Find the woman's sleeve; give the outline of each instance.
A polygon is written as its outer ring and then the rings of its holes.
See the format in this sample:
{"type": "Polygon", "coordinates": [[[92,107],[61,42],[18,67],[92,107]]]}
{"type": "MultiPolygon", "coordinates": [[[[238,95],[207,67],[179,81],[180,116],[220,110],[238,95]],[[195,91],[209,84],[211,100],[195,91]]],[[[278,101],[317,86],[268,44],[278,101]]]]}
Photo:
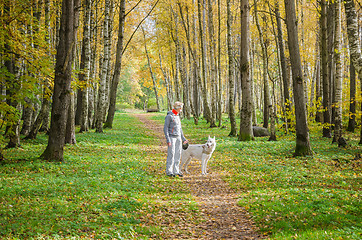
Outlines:
{"type": "Polygon", "coordinates": [[[168,131],[171,119],[171,118],[168,114],[165,119],[164,130],[164,132],[167,143],[171,142],[170,140],[169,131],[168,131]]]}

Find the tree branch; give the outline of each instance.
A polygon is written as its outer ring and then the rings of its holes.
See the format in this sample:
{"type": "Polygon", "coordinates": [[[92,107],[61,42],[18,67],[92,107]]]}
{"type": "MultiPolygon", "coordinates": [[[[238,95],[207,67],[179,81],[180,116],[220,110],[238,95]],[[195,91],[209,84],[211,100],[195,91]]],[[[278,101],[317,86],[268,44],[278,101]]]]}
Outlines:
{"type": "Polygon", "coordinates": [[[143,18],[136,28],[134,32],[132,34],[130,38],[127,42],[122,52],[122,56],[123,55],[128,46],[134,35],[143,22],[145,21],[152,12],[158,3],[160,1],[158,0],[157,1],[154,5],[150,11],[145,17],[146,18],[143,18]]]}

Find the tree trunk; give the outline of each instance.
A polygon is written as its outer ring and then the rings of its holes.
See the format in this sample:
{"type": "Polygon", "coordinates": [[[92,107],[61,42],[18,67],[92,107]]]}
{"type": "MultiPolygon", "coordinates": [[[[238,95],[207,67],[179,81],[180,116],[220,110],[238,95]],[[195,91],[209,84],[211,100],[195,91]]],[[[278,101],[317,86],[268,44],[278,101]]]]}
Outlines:
{"type": "Polygon", "coordinates": [[[89,127],[88,118],[88,105],[89,103],[88,98],[88,94],[90,74],[91,55],[90,42],[90,31],[91,9],[91,0],[85,0],[84,12],[83,35],[83,43],[81,56],[80,71],[79,77],[80,87],[78,91],[78,99],[80,99],[81,104],[78,104],[77,111],[81,112],[80,113],[80,132],[88,131],[89,127]]]}
{"type": "Polygon", "coordinates": [[[334,56],[336,64],[334,86],[335,84],[335,102],[334,100],[335,115],[334,126],[335,124],[334,133],[334,137],[333,142],[339,142],[339,140],[342,136],[342,93],[343,89],[342,82],[343,81],[342,70],[341,43],[341,0],[335,0],[334,5],[335,3],[335,28],[334,51],[334,56]]]}
{"type": "Polygon", "coordinates": [[[75,43],[75,34],[78,17],[79,0],[64,0],[62,3],[62,13],[60,25],[59,40],[57,48],[54,85],[53,103],[52,107],[51,124],[49,134],[48,144],[45,150],[41,156],[43,159],[55,161],[63,161],[63,154],[65,138],[66,125],[67,121],[71,90],[73,53],[73,47],[75,43]]]}
{"type": "MultiPolygon", "coordinates": [[[[38,125],[35,127],[38,116],[35,118],[34,123],[30,132],[28,136],[27,137],[31,135],[33,130],[35,130],[35,134],[33,136],[35,140],[38,131],[44,132],[48,132],[49,130],[49,116],[52,93],[50,83],[50,79],[46,78],[44,82],[43,90],[42,103],[39,113],[40,115],[40,111],[42,113],[40,117],[38,125]]],[[[51,50],[50,50],[52,45],[51,36],[51,32],[52,30],[50,22],[51,15],[50,8],[50,0],[45,0],[45,21],[44,25],[47,26],[47,32],[45,37],[46,41],[48,44],[48,55],[51,56],[51,50]]],[[[56,33],[53,35],[57,36],[58,32],[58,28],[55,29],[56,33]]],[[[53,44],[57,41],[57,37],[53,40],[53,44]]]]}
{"type": "Polygon", "coordinates": [[[187,119],[190,119],[190,110],[189,93],[188,89],[189,83],[187,71],[187,59],[185,46],[182,44],[181,50],[182,48],[181,55],[182,53],[181,60],[181,76],[183,88],[183,99],[184,107],[183,112],[182,112],[187,119]]]}
{"type": "Polygon", "coordinates": [[[103,25],[104,43],[104,54],[102,62],[101,74],[99,82],[99,92],[98,96],[99,96],[97,105],[96,124],[96,132],[101,133],[103,132],[103,126],[106,103],[106,91],[108,67],[110,55],[110,37],[109,33],[110,33],[109,27],[110,15],[110,0],[105,0],[104,21],[103,25]]]}
{"type": "Polygon", "coordinates": [[[116,107],[116,102],[117,90],[119,82],[122,63],[123,49],[124,32],[125,18],[125,0],[121,0],[120,4],[119,13],[119,21],[118,36],[116,57],[115,68],[112,80],[109,97],[109,106],[107,118],[105,125],[105,127],[107,127],[112,128],[116,107]]]}
{"type": "Polygon", "coordinates": [[[252,80],[250,77],[250,54],[249,39],[250,35],[249,24],[249,10],[250,12],[249,0],[241,0],[241,40],[240,45],[241,49],[240,68],[241,77],[242,97],[242,104],[240,128],[238,139],[240,141],[249,141],[253,139],[252,121],[253,105],[251,82],[252,80]]]}
{"type": "Polygon", "coordinates": [[[192,45],[197,46],[196,29],[196,24],[194,14],[193,17],[193,22],[192,33],[193,33],[192,37],[190,27],[185,23],[189,23],[189,14],[187,10],[187,21],[185,19],[182,8],[180,3],[178,3],[180,14],[182,21],[185,33],[186,33],[188,49],[191,56],[191,58],[189,57],[191,73],[190,76],[190,81],[188,81],[189,85],[189,89],[188,93],[190,100],[189,104],[192,112],[195,124],[198,124],[199,112],[199,90],[198,86],[199,76],[199,68],[200,70],[197,54],[195,48],[192,47],[192,45]]]}
{"type": "Polygon", "coordinates": [[[74,94],[72,93],[70,97],[70,101],[69,104],[67,121],[65,137],[64,143],[67,144],[76,144],[75,127],[75,105],[74,94]]]}
{"type": "Polygon", "coordinates": [[[264,95],[263,116],[263,126],[264,128],[268,128],[269,119],[270,111],[269,113],[270,105],[270,94],[268,78],[268,73],[267,75],[268,70],[267,55],[267,51],[263,37],[263,33],[259,23],[258,18],[257,2],[258,1],[254,0],[254,12],[255,22],[259,33],[259,37],[260,43],[262,49],[263,65],[263,75],[264,91],[264,95]]]}
{"type": "MultiPolygon", "coordinates": [[[[27,97],[25,97],[25,103],[23,106],[23,111],[22,116],[23,122],[20,134],[25,135],[26,135],[30,132],[32,124],[32,122],[33,116],[32,118],[33,112],[33,105],[29,98],[27,97]]],[[[34,113],[35,115],[35,112],[34,113]]]]}
{"type": "Polygon", "coordinates": [[[227,1],[227,37],[228,59],[228,67],[229,89],[229,99],[228,103],[229,107],[229,117],[231,126],[231,130],[230,131],[229,136],[236,136],[237,131],[236,126],[234,99],[234,90],[235,86],[233,74],[234,63],[233,58],[234,58],[232,50],[232,37],[231,33],[232,21],[232,14],[231,10],[230,1],[227,1]]]}
{"type": "Polygon", "coordinates": [[[147,59],[148,63],[148,65],[151,77],[153,84],[154,91],[156,100],[157,108],[159,111],[160,109],[160,108],[158,96],[157,85],[153,70],[152,68],[150,59],[147,48],[146,36],[144,30],[143,26],[142,29],[144,40],[144,46],[147,59]]]}
{"type": "Polygon", "coordinates": [[[162,73],[164,78],[166,91],[167,103],[168,108],[166,109],[172,109],[173,100],[172,99],[172,91],[170,91],[170,82],[169,77],[167,73],[163,67],[162,63],[162,59],[161,52],[159,52],[160,70],[161,68],[162,73]]]}
{"type": "Polygon", "coordinates": [[[95,126],[96,100],[96,86],[97,86],[94,80],[96,78],[97,68],[97,51],[98,37],[98,33],[95,20],[96,19],[98,18],[98,2],[95,2],[95,4],[94,8],[91,8],[91,24],[90,22],[91,28],[90,26],[91,34],[91,39],[94,41],[91,41],[91,54],[90,75],[90,79],[92,79],[92,83],[90,87],[89,86],[88,99],[89,100],[88,107],[88,124],[89,124],[88,128],[94,128],[95,126]],[[95,7],[95,12],[94,10],[95,7]]]}
{"type": "MultiPolygon", "coordinates": [[[[49,79],[45,77],[44,81],[42,96],[42,102],[40,110],[34,121],[28,134],[25,138],[26,139],[35,139],[39,130],[40,131],[48,132],[49,128],[49,117],[50,101],[52,93],[50,88],[49,79]]],[[[44,26],[48,26],[46,35],[45,36],[46,41],[48,44],[48,55],[50,56],[51,37],[50,16],[50,2],[49,0],[45,0],[45,21],[44,26]]]]}
{"type": "MultiPolygon", "coordinates": [[[[358,74],[361,84],[361,88],[362,86],[362,64],[361,45],[359,37],[358,25],[358,21],[356,9],[355,5],[353,0],[345,0],[344,3],[346,15],[347,25],[347,31],[349,44],[350,54],[351,59],[354,66],[358,74]]],[[[360,140],[359,144],[362,144],[362,123],[361,125],[360,140]]],[[[361,111],[362,109],[362,104],[361,106],[361,111]]]]}
{"type": "Polygon", "coordinates": [[[344,0],[344,4],[345,8],[347,24],[347,30],[349,45],[350,54],[352,62],[357,72],[360,79],[361,79],[362,73],[362,64],[361,45],[359,37],[358,26],[358,21],[356,9],[355,5],[353,0],[344,0]]]}
{"type": "MultiPolygon", "coordinates": [[[[319,81],[320,71],[320,63],[318,55],[319,53],[316,54],[316,55],[314,71],[313,73],[311,87],[311,93],[309,103],[309,107],[310,111],[309,116],[312,117],[313,117],[315,113],[313,112],[314,108],[316,105],[316,100],[315,94],[316,96],[317,82],[319,81]]],[[[318,53],[318,42],[316,42],[316,49],[318,53]]]]}
{"type": "Polygon", "coordinates": [[[44,86],[42,103],[41,108],[31,129],[27,136],[26,135],[25,139],[36,139],[37,134],[40,129],[41,126],[44,121],[44,119],[48,114],[49,116],[50,98],[50,89],[46,86],[44,86]]]}
{"type": "Polygon", "coordinates": [[[350,63],[350,101],[349,114],[349,118],[347,130],[350,132],[354,132],[355,131],[356,123],[356,74],[354,66],[351,60],[350,63]]]}
{"type": "Polygon", "coordinates": [[[312,152],[309,139],[309,132],[307,122],[306,106],[305,101],[303,85],[303,76],[302,67],[298,42],[297,19],[296,21],[295,2],[293,1],[285,0],[286,18],[287,29],[288,35],[288,43],[292,68],[293,88],[295,106],[296,124],[296,146],[294,156],[301,156],[312,155],[312,152]]]}
{"type": "Polygon", "coordinates": [[[202,65],[201,78],[201,83],[199,84],[201,87],[202,92],[202,96],[204,111],[204,116],[207,121],[207,122],[211,123],[211,114],[207,97],[207,89],[206,80],[207,76],[206,59],[205,38],[202,23],[202,16],[203,2],[202,0],[198,0],[198,16],[199,30],[199,34],[201,50],[201,61],[202,65]]]}
{"type": "Polygon", "coordinates": [[[216,105],[216,88],[217,80],[216,82],[217,74],[217,70],[215,66],[215,50],[216,44],[214,34],[213,17],[212,4],[211,0],[207,0],[208,10],[208,27],[209,39],[210,43],[209,48],[210,59],[209,61],[211,74],[210,72],[211,93],[210,102],[211,100],[210,128],[216,127],[216,112],[217,114],[216,105]]]}
{"type": "Polygon", "coordinates": [[[320,5],[321,3],[321,15],[320,19],[321,29],[321,70],[323,89],[323,123],[324,121],[323,128],[323,137],[327,137],[327,138],[331,137],[331,118],[330,89],[330,82],[328,76],[328,50],[327,27],[327,4],[325,0],[321,0],[320,5]]]}
{"type": "Polygon", "coordinates": [[[218,45],[218,52],[217,61],[218,61],[217,65],[218,71],[217,70],[218,76],[218,94],[217,92],[218,100],[218,109],[217,115],[218,127],[221,127],[222,125],[222,86],[221,67],[221,0],[218,0],[218,45]]]}
{"type": "Polygon", "coordinates": [[[291,120],[287,117],[290,111],[290,97],[289,90],[290,86],[288,77],[287,68],[287,62],[284,51],[285,47],[284,45],[282,28],[281,19],[279,9],[279,5],[277,1],[276,4],[275,10],[277,26],[278,40],[279,49],[280,57],[281,71],[282,75],[283,91],[284,103],[285,109],[284,107],[285,124],[286,130],[288,127],[288,122],[291,120]]]}

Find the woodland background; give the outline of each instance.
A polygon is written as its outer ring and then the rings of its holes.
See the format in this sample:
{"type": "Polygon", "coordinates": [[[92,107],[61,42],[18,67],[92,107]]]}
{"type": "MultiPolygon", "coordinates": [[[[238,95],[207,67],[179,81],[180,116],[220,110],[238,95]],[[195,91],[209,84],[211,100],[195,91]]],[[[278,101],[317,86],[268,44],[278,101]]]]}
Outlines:
{"type": "MultiPolygon", "coordinates": [[[[166,156],[154,134],[134,115],[122,112],[126,110],[161,111],[146,115],[162,126],[165,114],[176,100],[184,102],[183,127],[192,143],[203,143],[206,135],[217,136],[217,147],[210,165],[214,174],[223,173],[223,179],[240,197],[237,203],[251,214],[261,233],[275,239],[361,239],[361,145],[362,141],[361,114],[362,57],[361,52],[361,2],[357,0],[279,1],[249,0],[186,0],[182,1],[156,0],[1,0],[0,9],[0,117],[0,236],[7,238],[61,239],[86,238],[146,238],[197,237],[205,230],[194,228],[214,216],[204,216],[184,180],[165,178],[163,164],[166,156]],[[271,137],[257,138],[254,134],[255,126],[267,128],[271,137]],[[173,212],[165,211],[174,205],[173,212]]],[[[191,177],[199,178],[196,172],[191,177]]]]}
{"type": "Polygon", "coordinates": [[[97,133],[112,127],[115,109],[140,108],[150,111],[171,109],[172,102],[179,100],[185,102],[184,117],[193,117],[196,125],[200,117],[205,118],[211,127],[229,125],[222,122],[222,114],[227,112],[230,122],[230,136],[238,136],[239,141],[253,139],[252,125],[262,124],[271,131],[271,140],[275,140],[275,127],[277,122],[286,131],[296,131],[296,156],[313,154],[309,143],[308,124],[319,123],[324,137],[334,137],[333,141],[345,146],[347,141],[342,137],[344,129],[353,132],[360,124],[361,83],[355,73],[361,70],[360,20],[361,3],[357,1],[317,1],[299,0],[295,2],[267,1],[160,1],[69,0],[65,1],[12,1],[6,0],[1,2],[1,76],[2,100],[0,108],[4,130],[2,142],[6,142],[8,148],[19,147],[21,134],[33,140],[39,131],[49,131],[49,142],[42,158],[62,161],[64,143],[75,143],[75,126],[80,125],[80,133],[94,128],[97,133]],[[234,120],[237,115],[241,120],[239,134],[234,120]]]}

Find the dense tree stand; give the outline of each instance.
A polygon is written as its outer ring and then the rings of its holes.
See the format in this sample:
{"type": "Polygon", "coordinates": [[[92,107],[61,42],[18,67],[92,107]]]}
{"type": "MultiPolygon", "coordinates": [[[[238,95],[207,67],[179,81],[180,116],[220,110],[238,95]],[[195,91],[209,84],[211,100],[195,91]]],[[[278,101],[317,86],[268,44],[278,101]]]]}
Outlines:
{"type": "MultiPolygon", "coordinates": [[[[188,169],[191,174],[183,176],[182,180],[190,190],[194,200],[198,203],[199,213],[198,213],[203,220],[201,223],[194,222],[180,221],[178,227],[179,230],[176,235],[168,236],[173,239],[261,239],[265,237],[258,232],[258,228],[254,224],[246,210],[236,204],[238,196],[222,179],[221,174],[209,168],[209,174],[205,176],[201,176],[200,166],[200,162],[192,161],[188,169]]],[[[163,133],[163,126],[150,119],[151,115],[141,114],[136,115],[145,125],[145,127],[151,129],[156,135],[160,150],[166,153],[167,151],[163,133]]],[[[175,212],[172,208],[169,212],[175,212]]],[[[175,217],[183,217],[175,214],[175,217]]],[[[162,166],[164,162],[159,162],[162,166]]],[[[159,170],[164,171],[163,168],[159,170]]]]}

